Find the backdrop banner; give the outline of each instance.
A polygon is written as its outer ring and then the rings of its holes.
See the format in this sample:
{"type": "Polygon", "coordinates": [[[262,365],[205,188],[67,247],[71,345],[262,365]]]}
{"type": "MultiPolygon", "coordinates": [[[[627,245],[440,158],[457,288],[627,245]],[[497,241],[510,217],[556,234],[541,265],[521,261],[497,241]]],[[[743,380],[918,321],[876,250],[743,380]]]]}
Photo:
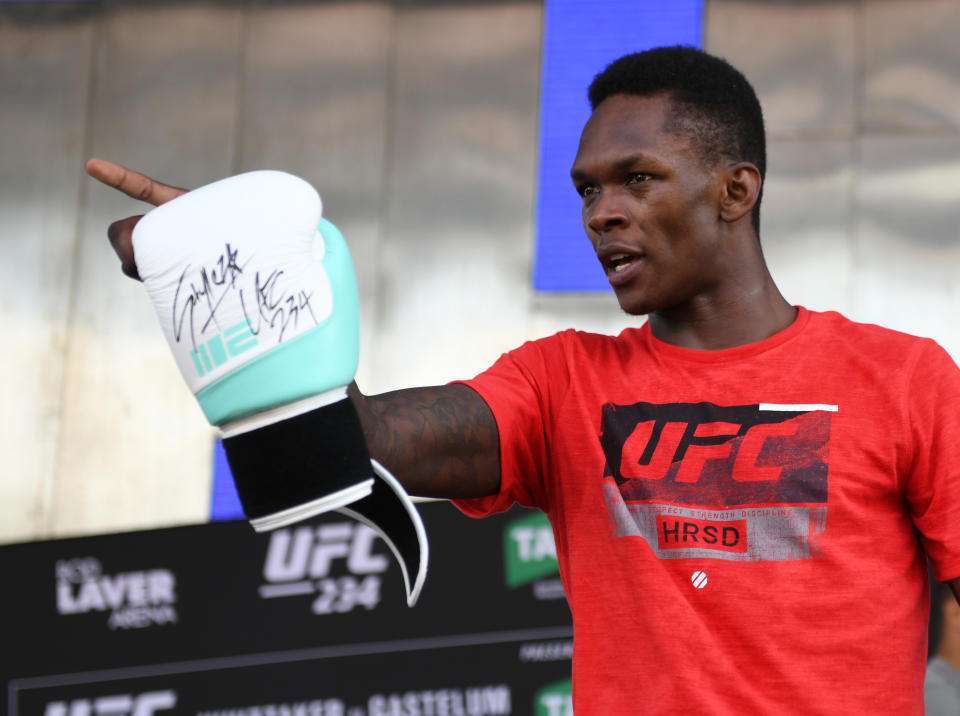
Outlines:
{"type": "Polygon", "coordinates": [[[237,716],[467,716],[495,714],[568,714],[570,710],[571,619],[558,574],[552,532],[542,513],[518,508],[483,520],[470,520],[446,502],[420,504],[430,541],[431,559],[427,581],[415,608],[406,607],[401,571],[384,543],[371,529],[335,513],[266,534],[256,534],[244,520],[0,547],[0,560],[5,576],[2,621],[5,647],[0,654],[0,675],[6,688],[5,711],[12,716],[149,716],[155,713],[237,716]]]}

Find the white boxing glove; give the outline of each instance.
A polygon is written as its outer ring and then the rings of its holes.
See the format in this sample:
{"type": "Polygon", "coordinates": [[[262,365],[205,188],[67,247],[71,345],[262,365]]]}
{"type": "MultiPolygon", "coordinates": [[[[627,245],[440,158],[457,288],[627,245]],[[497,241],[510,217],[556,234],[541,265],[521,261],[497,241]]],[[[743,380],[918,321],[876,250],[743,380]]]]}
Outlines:
{"type": "Polygon", "coordinates": [[[409,604],[415,601],[426,575],[427,543],[421,519],[401,486],[384,468],[370,459],[357,414],[345,391],[357,369],[359,340],[357,290],[350,254],[338,229],[321,217],[321,197],[306,181],[280,171],[257,171],[228,178],[187,193],[149,212],[137,225],[132,236],[136,264],[179,367],[209,421],[223,430],[224,445],[244,511],[257,531],[277,528],[337,508],[376,528],[402,565],[409,604]]]}

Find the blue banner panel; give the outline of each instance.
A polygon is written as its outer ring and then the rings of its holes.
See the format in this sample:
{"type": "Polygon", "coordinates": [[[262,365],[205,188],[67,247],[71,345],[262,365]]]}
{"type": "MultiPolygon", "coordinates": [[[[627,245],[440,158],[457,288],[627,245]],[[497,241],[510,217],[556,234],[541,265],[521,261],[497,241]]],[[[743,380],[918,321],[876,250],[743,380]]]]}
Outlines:
{"type": "Polygon", "coordinates": [[[577,149],[580,133],[590,114],[587,89],[594,76],[610,63],[622,55],[664,45],[701,45],[703,0],[592,0],[545,0],[542,56],[536,240],[533,279],[534,290],[549,292],[606,291],[609,285],[583,233],[579,198],[573,189],[569,173],[577,149]]]}
{"type": "Polygon", "coordinates": [[[213,465],[213,476],[211,496],[210,519],[216,521],[240,519],[244,518],[243,510],[234,483],[221,439],[217,439],[215,443],[213,465]]]}

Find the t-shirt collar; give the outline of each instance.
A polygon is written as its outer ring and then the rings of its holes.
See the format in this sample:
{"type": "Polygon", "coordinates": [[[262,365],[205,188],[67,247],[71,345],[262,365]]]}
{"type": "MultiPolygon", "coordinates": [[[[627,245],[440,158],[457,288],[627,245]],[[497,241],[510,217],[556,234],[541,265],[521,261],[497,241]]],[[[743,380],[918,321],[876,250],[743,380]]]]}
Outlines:
{"type": "Polygon", "coordinates": [[[802,306],[797,306],[797,316],[789,326],[767,338],[759,341],[721,350],[704,350],[679,347],[656,338],[651,331],[649,322],[642,327],[643,337],[652,352],[673,360],[680,360],[703,363],[714,363],[745,359],[753,357],[777,347],[796,337],[806,327],[811,313],[802,306]]]}

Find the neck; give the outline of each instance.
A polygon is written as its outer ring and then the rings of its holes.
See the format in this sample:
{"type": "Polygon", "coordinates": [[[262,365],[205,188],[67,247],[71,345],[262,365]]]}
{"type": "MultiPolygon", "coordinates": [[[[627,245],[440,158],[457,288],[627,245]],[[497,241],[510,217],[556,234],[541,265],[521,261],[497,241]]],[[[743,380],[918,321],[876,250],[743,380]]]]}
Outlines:
{"type": "Polygon", "coordinates": [[[736,285],[736,291],[729,294],[695,297],[688,304],[650,314],[649,321],[653,335],[660,340],[681,347],[702,350],[719,350],[761,341],[788,327],[796,318],[797,312],[780,293],[767,272],[763,271],[761,278],[754,286],[736,285]]]}

